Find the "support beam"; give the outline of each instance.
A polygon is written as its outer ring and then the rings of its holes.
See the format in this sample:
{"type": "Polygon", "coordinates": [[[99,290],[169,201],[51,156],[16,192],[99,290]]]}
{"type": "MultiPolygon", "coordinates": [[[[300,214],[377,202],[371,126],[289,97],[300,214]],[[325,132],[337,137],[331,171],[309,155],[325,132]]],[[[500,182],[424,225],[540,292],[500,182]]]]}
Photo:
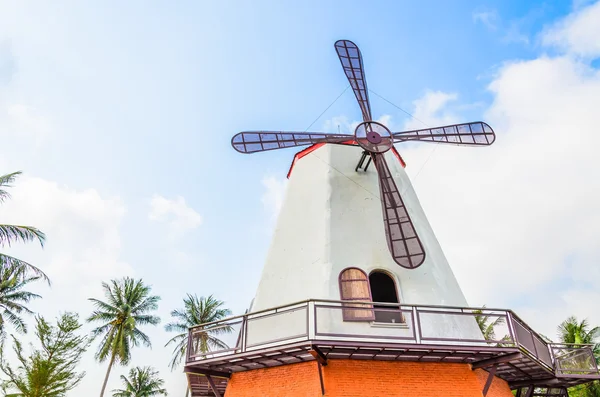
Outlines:
{"type": "Polygon", "coordinates": [[[535,387],[532,385],[531,384],[528,388],[527,392],[524,397],[532,397],[533,395],[533,394],[535,387]]]}
{"type": "Polygon", "coordinates": [[[315,346],[312,346],[310,351],[309,352],[319,363],[321,365],[326,366],[327,364],[327,358],[319,348],[315,346]]]}
{"type": "Polygon", "coordinates": [[[216,397],[222,397],[217,388],[211,376],[210,375],[206,375],[206,379],[207,379],[210,386],[212,390],[216,397]]]}
{"type": "Polygon", "coordinates": [[[321,390],[323,397],[325,394],[325,390],[323,377],[322,372],[322,366],[320,362],[318,362],[318,367],[320,382],[321,390]]]}
{"type": "Polygon", "coordinates": [[[523,357],[521,353],[517,352],[518,353],[513,353],[495,357],[488,359],[482,360],[472,363],[472,369],[484,368],[490,366],[504,363],[512,361],[521,359],[523,357]]]}
{"type": "Polygon", "coordinates": [[[545,378],[541,379],[532,379],[513,382],[509,382],[509,386],[514,389],[515,388],[534,386],[543,387],[561,387],[561,380],[554,378],[545,378]]]}
{"type": "Polygon", "coordinates": [[[486,396],[489,389],[495,376],[498,364],[494,364],[492,368],[491,368],[489,372],[488,377],[484,386],[482,393],[484,397],[486,396]]]}
{"type": "Polygon", "coordinates": [[[207,375],[224,378],[228,378],[228,380],[231,376],[231,373],[200,368],[189,366],[185,366],[183,372],[186,373],[201,375],[207,375]]]}

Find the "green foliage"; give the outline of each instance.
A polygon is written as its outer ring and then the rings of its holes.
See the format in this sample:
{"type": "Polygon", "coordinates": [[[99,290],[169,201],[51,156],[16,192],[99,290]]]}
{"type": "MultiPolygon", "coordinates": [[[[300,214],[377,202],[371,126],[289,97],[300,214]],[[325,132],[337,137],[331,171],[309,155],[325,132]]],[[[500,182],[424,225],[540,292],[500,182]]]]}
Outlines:
{"type": "MultiPolygon", "coordinates": [[[[503,317],[493,316],[496,317],[494,321],[490,321],[492,317],[489,315],[483,315],[483,309],[487,306],[483,305],[482,309],[474,310],[473,311],[475,314],[475,318],[485,340],[496,340],[495,327],[504,324],[505,320],[503,317]]],[[[504,336],[503,340],[509,339],[508,336],[504,336]]]]}
{"type": "Polygon", "coordinates": [[[90,298],[96,309],[86,321],[91,322],[99,322],[104,323],[92,331],[92,341],[102,335],[102,340],[95,357],[101,362],[105,361],[112,353],[116,351],[116,358],[122,365],[127,365],[131,358],[131,348],[142,343],[147,347],[151,347],[151,343],[147,335],[138,328],[139,325],[157,325],[160,321],[159,317],[148,314],[158,308],[157,302],[161,299],[157,296],[150,296],[151,288],[143,284],[142,280],[135,280],[128,277],[120,280],[112,280],[110,284],[102,283],[105,295],[106,301],[90,298]]]}
{"type": "Polygon", "coordinates": [[[135,367],[130,370],[129,377],[121,376],[122,383],[124,384],[124,389],[117,389],[113,390],[113,397],[149,397],[162,395],[167,396],[167,391],[163,388],[164,382],[158,375],[158,371],[151,367],[135,367]]]}
{"type": "Polygon", "coordinates": [[[76,369],[83,354],[89,345],[88,337],[77,335],[81,325],[76,314],[67,312],[59,317],[56,326],[51,325],[43,317],[36,317],[36,329],[35,334],[40,345],[39,349],[32,346],[32,353],[28,356],[24,353],[22,344],[18,339],[11,335],[13,342],[13,349],[20,364],[15,369],[6,361],[3,354],[3,348],[0,354],[0,368],[8,378],[2,386],[6,397],[63,397],[69,391],[76,387],[84,376],[85,372],[78,373],[76,369]]]}
{"type": "MultiPolygon", "coordinates": [[[[45,240],[45,234],[36,228],[31,226],[25,226],[0,224],[0,248],[8,246],[17,241],[24,242],[28,242],[37,240],[43,248],[45,240]]],[[[40,269],[26,262],[5,254],[0,253],[0,266],[19,266],[25,268],[34,275],[39,277],[50,283],[49,279],[40,269]]],[[[0,204],[10,198],[10,195],[5,188],[11,187],[11,184],[21,172],[19,171],[4,175],[0,175],[0,204]]]]}
{"type": "MultiPolygon", "coordinates": [[[[575,316],[570,316],[558,326],[558,334],[562,343],[587,344],[594,344],[597,336],[600,331],[600,327],[595,327],[591,328],[586,318],[579,322],[575,316]]],[[[599,356],[598,351],[595,351],[596,356],[599,356]]]]}
{"type": "Polygon", "coordinates": [[[23,320],[19,315],[22,313],[33,313],[24,304],[29,303],[32,299],[39,298],[39,295],[23,290],[26,285],[41,278],[40,276],[31,276],[28,269],[15,263],[2,263],[0,258],[0,334],[5,334],[5,323],[10,323],[19,333],[27,333],[27,327],[23,320]]]}
{"type": "MultiPolygon", "coordinates": [[[[570,316],[558,326],[558,332],[559,338],[562,343],[581,344],[593,344],[593,352],[596,360],[600,359],[600,345],[597,341],[600,331],[600,327],[591,327],[586,319],[579,322],[575,316],[570,316]]],[[[589,383],[583,384],[569,389],[569,397],[600,397],[600,382],[595,381],[589,383]]]]}
{"type": "MultiPolygon", "coordinates": [[[[188,342],[188,328],[193,326],[218,321],[232,314],[229,309],[223,308],[224,302],[216,299],[212,296],[198,298],[196,295],[187,294],[187,296],[184,300],[184,309],[172,310],[171,315],[175,321],[167,324],[164,328],[169,332],[174,331],[179,333],[167,342],[166,347],[170,344],[174,344],[173,357],[170,364],[172,370],[179,365],[185,356],[188,342]]],[[[224,349],[228,346],[215,336],[221,334],[232,332],[231,326],[220,326],[217,328],[207,328],[205,333],[200,334],[195,347],[196,351],[205,353],[213,349],[224,349]]]]}
{"type": "Polygon", "coordinates": [[[92,339],[102,338],[96,354],[96,359],[101,362],[110,357],[110,361],[106,377],[101,394],[103,394],[111,367],[116,362],[126,366],[131,358],[131,348],[142,344],[151,348],[150,338],[138,328],[138,326],[159,324],[160,318],[156,316],[149,314],[158,308],[159,297],[150,295],[151,288],[143,284],[142,280],[134,280],[128,277],[120,280],[112,280],[110,284],[102,283],[106,301],[90,298],[96,309],[86,321],[91,322],[99,322],[103,324],[92,331],[92,339]]]}

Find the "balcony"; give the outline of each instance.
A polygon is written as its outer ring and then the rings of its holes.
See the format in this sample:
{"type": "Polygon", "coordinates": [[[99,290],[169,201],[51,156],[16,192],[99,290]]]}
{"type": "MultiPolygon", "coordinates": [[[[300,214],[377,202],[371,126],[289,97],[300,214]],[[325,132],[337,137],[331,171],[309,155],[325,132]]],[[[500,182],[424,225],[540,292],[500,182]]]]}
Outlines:
{"type": "Polygon", "coordinates": [[[510,310],[388,304],[384,303],[317,300],[309,300],[200,325],[190,328],[185,369],[191,386],[193,396],[223,395],[230,373],[314,360],[324,363],[331,359],[353,359],[469,363],[473,369],[481,368],[506,381],[513,390],[524,387],[565,388],[600,378],[597,364],[590,345],[572,345],[549,343],[510,310]],[[478,318],[497,323],[494,334],[483,335],[477,323],[478,318]],[[213,338],[217,338],[227,344],[218,348],[213,338]]]}

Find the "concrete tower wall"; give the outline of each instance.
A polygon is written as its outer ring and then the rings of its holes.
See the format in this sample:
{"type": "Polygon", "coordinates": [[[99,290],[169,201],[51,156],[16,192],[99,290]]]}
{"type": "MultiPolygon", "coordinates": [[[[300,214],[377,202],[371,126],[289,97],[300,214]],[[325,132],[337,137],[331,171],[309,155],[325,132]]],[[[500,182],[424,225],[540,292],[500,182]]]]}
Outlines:
{"type": "MultiPolygon", "coordinates": [[[[426,251],[426,261],[417,269],[405,269],[394,262],[388,249],[384,231],[378,177],[373,163],[366,172],[354,172],[362,150],[355,147],[328,144],[320,147],[296,162],[287,189],[270,248],[251,310],[257,311],[309,299],[340,300],[339,274],[347,267],[358,267],[368,274],[374,270],[381,270],[392,276],[396,284],[400,301],[409,304],[467,306],[466,301],[421,206],[404,169],[393,153],[387,152],[385,156],[413,223],[426,251]]],[[[420,318],[424,327],[444,337],[481,338],[481,334],[472,317],[438,316],[420,318]]],[[[373,328],[369,323],[343,322],[341,310],[322,308],[318,314],[320,331],[347,332],[350,327],[360,334],[397,335],[410,332],[410,321],[406,330],[373,328]]],[[[295,321],[278,322],[274,319],[270,322],[257,323],[249,327],[249,335],[262,335],[261,339],[282,334],[282,327],[292,327],[295,321]]]]}

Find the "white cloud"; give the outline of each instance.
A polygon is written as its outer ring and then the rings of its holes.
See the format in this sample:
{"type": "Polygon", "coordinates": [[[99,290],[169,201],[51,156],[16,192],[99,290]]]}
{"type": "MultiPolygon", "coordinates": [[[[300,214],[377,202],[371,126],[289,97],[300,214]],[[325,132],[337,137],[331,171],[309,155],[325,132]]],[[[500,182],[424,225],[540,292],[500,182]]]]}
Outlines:
{"type": "Polygon", "coordinates": [[[548,46],[555,46],[568,53],[585,57],[595,58],[600,56],[600,15],[600,0],[594,4],[578,8],[575,12],[553,25],[542,34],[542,43],[548,46]]]}
{"type": "Polygon", "coordinates": [[[326,120],[323,124],[322,130],[325,132],[330,133],[353,134],[357,126],[361,122],[357,121],[349,121],[348,117],[343,115],[335,116],[330,119],[326,120]]]}
{"type": "Polygon", "coordinates": [[[44,179],[22,175],[17,180],[11,189],[12,199],[0,206],[0,218],[3,223],[34,225],[47,234],[47,243],[43,250],[32,244],[25,246],[17,245],[7,250],[16,256],[34,263],[45,270],[55,285],[55,290],[66,292],[65,287],[73,293],[77,290],[84,292],[91,284],[98,285],[98,280],[131,273],[131,267],[119,258],[121,246],[120,225],[126,209],[118,197],[104,197],[95,189],[76,190],[44,179]]]}
{"type": "Polygon", "coordinates": [[[287,183],[287,179],[279,179],[273,176],[266,176],[260,181],[264,188],[264,190],[261,201],[265,210],[269,215],[271,223],[275,222],[282,206],[285,194],[285,190],[287,183]]]}
{"type": "Polygon", "coordinates": [[[472,17],[474,22],[479,22],[486,26],[489,30],[496,30],[498,21],[498,14],[496,10],[487,10],[483,11],[472,12],[472,17]]]}
{"type": "Polygon", "coordinates": [[[168,225],[172,237],[177,237],[182,235],[189,231],[195,229],[202,224],[202,216],[192,208],[187,205],[183,197],[178,196],[174,199],[168,199],[160,195],[155,194],[150,201],[150,211],[147,218],[152,221],[163,222],[168,225]]]}
{"type": "Polygon", "coordinates": [[[414,108],[412,112],[413,118],[408,119],[404,126],[404,130],[418,129],[427,128],[426,125],[431,127],[450,124],[458,122],[458,118],[452,111],[448,109],[448,104],[457,99],[457,94],[453,93],[447,93],[439,91],[435,91],[427,90],[423,97],[413,101],[414,108]]]}
{"type": "MultiPolygon", "coordinates": [[[[600,250],[597,243],[600,232],[600,180],[597,176],[597,148],[600,144],[600,137],[595,128],[600,122],[600,115],[594,105],[600,102],[600,71],[569,56],[506,63],[488,87],[495,97],[484,119],[496,129],[497,141],[490,148],[467,148],[436,145],[436,151],[414,184],[421,201],[450,262],[471,304],[521,307],[533,324],[554,335],[555,326],[572,312],[585,313],[578,306],[579,296],[584,295],[592,302],[600,301],[600,292],[585,285],[587,281],[600,277],[600,250]],[[545,318],[545,312],[552,310],[552,319],[545,318]]],[[[431,150],[424,144],[419,147],[398,147],[408,164],[407,170],[413,175],[431,150]]],[[[600,314],[590,305],[586,305],[587,314],[595,324],[600,324],[600,314]]],[[[443,105],[446,101],[431,101],[443,105]]]]}
{"type": "Polygon", "coordinates": [[[525,45],[529,45],[529,37],[524,31],[531,25],[534,20],[543,16],[543,12],[541,8],[532,8],[527,14],[522,17],[509,20],[503,20],[496,10],[477,10],[472,12],[472,18],[474,23],[481,23],[490,31],[498,32],[500,35],[500,40],[505,43],[520,43],[525,45]]]}

